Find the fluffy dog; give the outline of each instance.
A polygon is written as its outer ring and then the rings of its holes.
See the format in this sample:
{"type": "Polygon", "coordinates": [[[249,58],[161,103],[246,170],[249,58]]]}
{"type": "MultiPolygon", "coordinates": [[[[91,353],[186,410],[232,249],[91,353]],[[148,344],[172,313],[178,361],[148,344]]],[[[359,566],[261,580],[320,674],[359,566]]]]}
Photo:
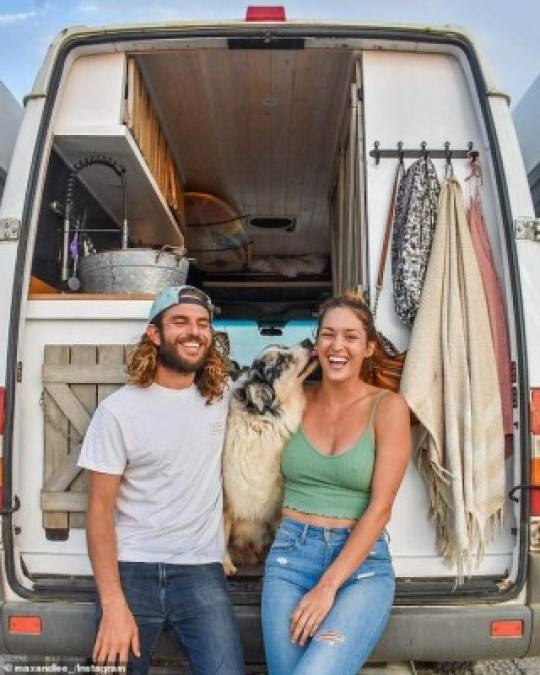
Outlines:
{"type": "Polygon", "coordinates": [[[270,541],[279,518],[282,490],[280,464],[281,454],[287,440],[300,424],[305,404],[303,381],[316,368],[317,360],[312,358],[313,345],[308,339],[295,347],[269,346],[259,354],[248,371],[235,383],[230,408],[223,455],[223,469],[226,543],[228,551],[223,563],[226,574],[237,572],[232,559],[254,562],[259,560],[270,541]]]}

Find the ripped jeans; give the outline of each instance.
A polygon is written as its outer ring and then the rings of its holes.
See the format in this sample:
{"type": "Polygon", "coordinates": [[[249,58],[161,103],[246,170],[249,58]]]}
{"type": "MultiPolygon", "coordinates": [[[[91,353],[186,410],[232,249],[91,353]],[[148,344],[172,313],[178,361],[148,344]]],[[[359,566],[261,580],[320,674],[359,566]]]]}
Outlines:
{"type": "Polygon", "coordinates": [[[389,619],[395,591],[395,578],[387,542],[387,535],[381,535],[364,561],[338,590],[332,608],[313,637],[302,647],[290,641],[291,614],[304,595],[315,586],[325,571],[340,552],[350,533],[350,529],[317,527],[286,518],[282,520],[266,561],[262,599],[262,623],[268,675],[352,675],[358,672],[379,640],[389,619]]]}

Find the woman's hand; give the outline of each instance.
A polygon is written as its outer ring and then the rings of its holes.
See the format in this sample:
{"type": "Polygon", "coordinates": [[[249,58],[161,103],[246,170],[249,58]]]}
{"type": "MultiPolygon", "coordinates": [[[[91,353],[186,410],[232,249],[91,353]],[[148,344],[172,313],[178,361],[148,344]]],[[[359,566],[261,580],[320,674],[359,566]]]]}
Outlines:
{"type": "Polygon", "coordinates": [[[306,593],[291,615],[291,642],[304,646],[308,638],[313,636],[332,607],[334,602],[336,592],[332,587],[316,585],[310,592],[306,593]]]}

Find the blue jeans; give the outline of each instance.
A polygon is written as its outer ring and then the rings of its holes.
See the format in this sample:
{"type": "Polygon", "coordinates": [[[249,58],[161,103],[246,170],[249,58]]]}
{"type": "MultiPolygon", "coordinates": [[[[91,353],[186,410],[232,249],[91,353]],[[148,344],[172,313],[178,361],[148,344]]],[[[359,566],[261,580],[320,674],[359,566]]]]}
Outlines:
{"type": "Polygon", "coordinates": [[[325,571],[339,554],[350,533],[347,528],[325,528],[308,525],[292,519],[283,519],[266,561],[262,599],[262,623],[266,657],[269,675],[351,675],[358,672],[382,635],[390,615],[395,589],[395,577],[385,535],[381,535],[364,561],[338,590],[333,606],[314,636],[304,647],[291,643],[290,634],[291,614],[304,595],[315,586],[325,571]]]}
{"type": "MultiPolygon", "coordinates": [[[[185,565],[158,563],[118,562],[122,588],[127,602],[139,628],[140,649],[141,655],[139,659],[130,654],[128,673],[140,675],[148,672],[153,649],[163,628],[170,629],[180,646],[185,652],[192,670],[197,675],[241,675],[245,672],[242,649],[238,627],[227,589],[223,569],[220,563],[185,565]]],[[[98,618],[101,611],[98,604],[98,618]]]]}

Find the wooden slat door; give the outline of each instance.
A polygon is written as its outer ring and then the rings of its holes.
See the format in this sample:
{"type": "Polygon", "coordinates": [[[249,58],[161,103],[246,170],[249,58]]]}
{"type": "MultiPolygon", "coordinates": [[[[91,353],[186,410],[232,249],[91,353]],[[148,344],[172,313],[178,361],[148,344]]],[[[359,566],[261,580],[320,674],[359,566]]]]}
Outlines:
{"type": "Polygon", "coordinates": [[[43,515],[43,524],[49,539],[67,539],[70,527],[84,528],[87,500],[87,481],[85,473],[76,466],[83,438],[98,403],[128,380],[125,370],[126,356],[133,346],[115,345],[45,345],[43,373],[44,445],[44,478],[41,500],[43,515]]]}

